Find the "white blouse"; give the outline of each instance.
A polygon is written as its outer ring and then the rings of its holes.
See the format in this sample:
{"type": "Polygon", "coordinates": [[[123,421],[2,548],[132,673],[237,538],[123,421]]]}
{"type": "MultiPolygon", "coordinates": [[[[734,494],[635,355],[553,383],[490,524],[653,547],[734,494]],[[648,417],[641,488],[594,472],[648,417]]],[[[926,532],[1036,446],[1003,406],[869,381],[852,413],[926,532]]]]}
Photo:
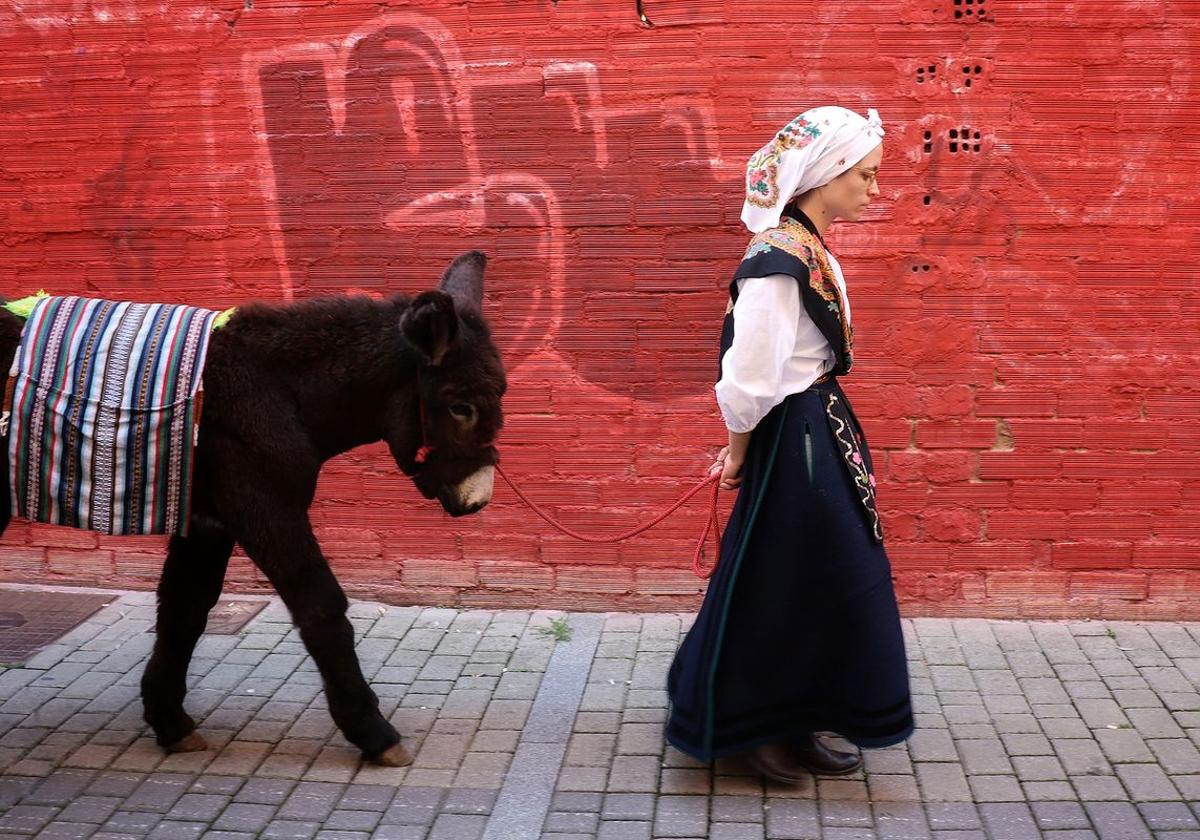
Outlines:
{"type": "MultiPolygon", "coordinates": [[[[802,305],[798,281],[790,275],[775,274],[738,279],[739,293],[733,309],[735,339],[721,362],[721,377],[715,388],[717,401],[727,428],[737,434],[752,431],[771,409],[791,394],[804,391],[836,365],[834,351],[802,305]]],[[[850,309],[844,277],[836,258],[826,251],[845,305],[845,317],[850,319],[850,309]]]]}

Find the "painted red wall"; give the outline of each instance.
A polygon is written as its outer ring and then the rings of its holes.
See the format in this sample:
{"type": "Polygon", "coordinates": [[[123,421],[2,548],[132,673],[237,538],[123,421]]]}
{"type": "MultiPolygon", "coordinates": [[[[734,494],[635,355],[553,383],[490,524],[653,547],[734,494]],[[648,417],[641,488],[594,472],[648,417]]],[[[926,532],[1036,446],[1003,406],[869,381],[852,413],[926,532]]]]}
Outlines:
{"type": "MultiPolygon", "coordinates": [[[[889,132],[880,199],[862,224],[837,226],[831,238],[850,279],[859,361],[846,383],[876,450],[891,558],[908,613],[1200,618],[1200,301],[1196,263],[1200,225],[1200,23],[1192,0],[928,0],[872,3],[646,0],[647,29],[631,0],[478,0],[381,7],[380,3],[76,1],[8,3],[0,13],[0,292],[12,297],[37,290],[223,306],[358,290],[374,294],[428,288],[458,251],[480,247],[492,255],[487,306],[511,368],[503,464],[568,525],[611,533],[651,516],[701,476],[724,434],[710,393],[725,285],[748,238],[738,225],[741,170],[748,155],[801,109],[828,102],[879,109],[889,132]]],[[[698,502],[646,536],[615,547],[584,545],[552,533],[503,487],[483,514],[454,521],[419,496],[376,446],[329,464],[311,517],[338,573],[350,591],[389,600],[478,605],[673,608],[694,606],[701,587],[688,568],[705,507],[698,502]]],[[[0,543],[0,575],[8,580],[152,587],[163,544],[15,524],[0,543]]],[[[236,587],[265,585],[243,557],[230,573],[236,587]]]]}

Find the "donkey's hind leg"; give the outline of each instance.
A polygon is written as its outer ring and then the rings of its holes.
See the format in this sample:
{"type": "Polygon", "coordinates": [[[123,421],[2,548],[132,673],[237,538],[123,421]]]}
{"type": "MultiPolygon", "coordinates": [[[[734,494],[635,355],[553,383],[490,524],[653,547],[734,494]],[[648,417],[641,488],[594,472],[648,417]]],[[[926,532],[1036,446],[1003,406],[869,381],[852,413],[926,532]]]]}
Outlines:
{"type": "Polygon", "coordinates": [[[195,732],[195,722],[184,710],[187,670],[196,644],[205,628],[209,612],[219,599],[228,562],[234,544],[232,539],[219,531],[194,528],[187,537],[172,537],[158,589],[158,605],[155,644],[143,676],[141,685],[145,720],[154,730],[157,744],[172,752],[203,750],[208,745],[195,732]]]}

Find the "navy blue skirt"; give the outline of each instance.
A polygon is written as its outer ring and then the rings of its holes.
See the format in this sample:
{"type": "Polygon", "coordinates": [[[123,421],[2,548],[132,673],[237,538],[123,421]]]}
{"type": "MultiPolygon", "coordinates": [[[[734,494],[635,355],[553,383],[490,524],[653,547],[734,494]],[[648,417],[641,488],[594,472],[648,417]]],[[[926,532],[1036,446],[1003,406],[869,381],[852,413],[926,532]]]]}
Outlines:
{"type": "Polygon", "coordinates": [[[789,397],[767,415],[753,433],[742,474],[743,482],[722,540],[720,561],[695,622],[676,654],[667,682],[672,706],[666,732],[669,743],[704,762],[812,732],[835,732],[861,747],[884,747],[908,738],[913,725],[905,650],[890,570],[874,506],[874,479],[865,439],[835,378],[789,397]]]}

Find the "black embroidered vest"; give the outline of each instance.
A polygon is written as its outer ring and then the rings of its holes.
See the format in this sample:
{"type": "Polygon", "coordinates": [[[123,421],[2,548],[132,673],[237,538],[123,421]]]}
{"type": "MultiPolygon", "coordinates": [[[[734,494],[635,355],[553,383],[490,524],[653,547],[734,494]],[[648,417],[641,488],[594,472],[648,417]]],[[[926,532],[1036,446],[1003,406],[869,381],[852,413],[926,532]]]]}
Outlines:
{"type": "Polygon", "coordinates": [[[846,303],[838,287],[823,244],[812,223],[804,214],[790,206],[778,226],[754,236],[730,283],[730,297],[722,329],[720,354],[722,358],[732,344],[734,328],[732,310],[738,294],[738,281],[743,278],[782,274],[794,277],[798,281],[802,303],[807,313],[829,343],[835,354],[835,364],[830,373],[840,376],[850,371],[852,364],[853,338],[851,323],[845,318],[846,303]]]}

